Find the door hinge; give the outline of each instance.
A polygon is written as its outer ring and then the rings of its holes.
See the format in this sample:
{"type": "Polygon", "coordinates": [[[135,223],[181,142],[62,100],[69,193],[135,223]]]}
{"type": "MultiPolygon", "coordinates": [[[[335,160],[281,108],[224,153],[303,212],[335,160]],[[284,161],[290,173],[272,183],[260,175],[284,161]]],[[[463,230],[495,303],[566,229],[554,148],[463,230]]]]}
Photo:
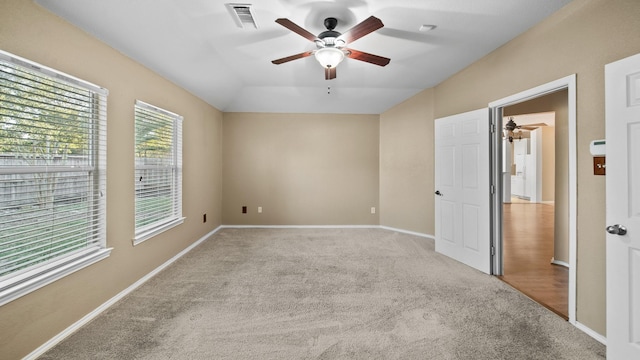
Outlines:
{"type": "Polygon", "coordinates": [[[490,254],[491,256],[495,256],[495,248],[496,247],[492,246],[490,248],[490,254]]]}
{"type": "Polygon", "coordinates": [[[491,133],[495,133],[496,131],[496,126],[495,124],[491,124],[490,129],[491,133]]]}
{"type": "Polygon", "coordinates": [[[490,194],[495,194],[495,185],[490,185],[490,194]]]}

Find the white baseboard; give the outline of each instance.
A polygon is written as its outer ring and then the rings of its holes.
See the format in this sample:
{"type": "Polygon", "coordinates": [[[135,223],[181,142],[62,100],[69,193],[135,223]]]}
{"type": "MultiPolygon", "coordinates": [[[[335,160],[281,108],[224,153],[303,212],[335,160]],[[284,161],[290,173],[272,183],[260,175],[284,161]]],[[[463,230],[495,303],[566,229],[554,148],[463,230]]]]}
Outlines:
{"type": "Polygon", "coordinates": [[[223,225],[219,228],[235,228],[239,229],[248,228],[284,228],[282,229],[291,228],[312,229],[316,228],[337,229],[343,228],[348,229],[357,229],[361,228],[366,229],[381,229],[403,233],[407,234],[436,240],[434,239],[436,238],[432,235],[396,228],[384,226],[374,225],[223,225]]]}
{"type": "Polygon", "coordinates": [[[221,225],[220,227],[221,229],[228,228],[232,229],[234,228],[238,229],[249,228],[260,228],[291,229],[308,229],[321,228],[331,229],[346,228],[344,229],[363,228],[367,229],[376,228],[381,228],[377,225],[221,225]]]}
{"type": "Polygon", "coordinates": [[[427,234],[416,232],[400,229],[391,227],[383,226],[379,226],[379,228],[391,231],[393,231],[412,235],[431,239],[435,240],[435,236],[427,234]]]}
{"type": "Polygon", "coordinates": [[[551,260],[551,264],[552,264],[565,267],[568,268],[570,267],[568,263],[563,261],[557,260],[554,259],[556,258],[552,258],[551,260]]]}
{"type": "Polygon", "coordinates": [[[142,285],[160,272],[203,242],[222,228],[222,225],[202,237],[185,249],[122,291],[104,303],[64,330],[42,345],[23,358],[25,360],[37,359],[37,358],[72,334],[95,318],[114,304],[121,299],[142,285]]]}
{"type": "Polygon", "coordinates": [[[607,343],[606,337],[596,332],[590,328],[576,321],[574,325],[576,327],[604,345],[605,345],[606,347],[607,343]]]}

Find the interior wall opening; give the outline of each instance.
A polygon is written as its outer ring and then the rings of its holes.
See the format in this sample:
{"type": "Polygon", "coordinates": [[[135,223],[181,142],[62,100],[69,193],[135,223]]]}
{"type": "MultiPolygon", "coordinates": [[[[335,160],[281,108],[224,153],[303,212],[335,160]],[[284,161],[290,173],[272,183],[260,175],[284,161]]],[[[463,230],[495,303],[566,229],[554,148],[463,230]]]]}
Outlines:
{"type": "Polygon", "coordinates": [[[577,203],[576,148],[576,75],[571,75],[489,103],[493,129],[491,140],[491,181],[496,190],[492,200],[492,274],[503,278],[510,275],[520,276],[523,283],[534,288],[530,290],[511,285],[576,325],[576,257],[577,253],[576,226],[577,203]],[[545,161],[552,149],[554,154],[545,171],[541,164],[534,165],[524,156],[516,161],[516,145],[509,145],[509,136],[513,142],[527,138],[527,145],[519,145],[521,155],[530,155],[533,147],[538,161],[545,161]],[[527,280],[525,271],[532,270],[530,264],[535,257],[531,249],[537,247],[541,249],[537,264],[551,274],[561,274],[563,279],[534,272],[527,280]],[[523,172],[536,177],[535,185],[526,185],[525,173],[518,174],[517,162],[526,167],[528,161],[534,172],[523,172]],[[536,120],[527,124],[529,129],[524,129],[528,117],[542,116],[542,113],[553,113],[554,120],[536,120]],[[541,300],[545,292],[562,299],[541,300]],[[535,130],[539,128],[550,128],[549,122],[554,123],[552,141],[549,129],[535,130]],[[523,269],[512,268],[509,263],[520,265],[523,269]],[[508,121],[513,119],[516,125],[510,124],[506,130],[508,121]],[[505,153],[513,158],[504,160],[505,153]],[[528,130],[529,134],[519,133],[523,130],[528,130]],[[553,170],[549,170],[549,164],[553,164],[553,170]],[[517,260],[517,255],[526,260],[517,260]]]}
{"type": "Polygon", "coordinates": [[[556,213],[555,208],[555,187],[556,179],[563,181],[567,179],[567,167],[559,169],[556,177],[556,142],[565,147],[568,141],[564,138],[556,139],[556,112],[557,110],[561,136],[567,132],[562,130],[567,127],[567,91],[564,90],[515,105],[504,107],[502,119],[502,142],[503,186],[502,190],[503,214],[503,273],[501,279],[562,317],[568,320],[568,234],[555,235],[555,224],[567,222],[568,216],[566,209],[556,213]]]}

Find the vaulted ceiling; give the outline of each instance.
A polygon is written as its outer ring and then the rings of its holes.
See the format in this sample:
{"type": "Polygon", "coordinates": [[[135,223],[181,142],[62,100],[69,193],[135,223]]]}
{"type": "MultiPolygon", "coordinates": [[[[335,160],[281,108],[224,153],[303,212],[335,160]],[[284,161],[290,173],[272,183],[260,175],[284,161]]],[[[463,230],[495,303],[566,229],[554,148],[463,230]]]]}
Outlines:
{"type": "Polygon", "coordinates": [[[426,88],[432,87],[519,35],[571,1],[567,0],[338,0],[331,1],[279,0],[254,0],[251,9],[258,28],[248,25],[239,28],[227,6],[229,0],[35,0],[41,5],[121,52],[189,91],[220,110],[228,112],[274,112],[379,114],[426,88]],[[277,18],[287,18],[315,35],[324,31],[323,19],[330,17],[338,18],[337,31],[344,32],[372,15],[382,20],[384,27],[349,44],[351,48],[390,58],[390,64],[384,67],[346,58],[337,68],[337,79],[325,80],[324,70],[312,56],[278,65],[271,64],[272,60],[315,49],[315,44],[275,22],[277,18]],[[421,25],[436,25],[435,30],[420,31],[421,25]]]}

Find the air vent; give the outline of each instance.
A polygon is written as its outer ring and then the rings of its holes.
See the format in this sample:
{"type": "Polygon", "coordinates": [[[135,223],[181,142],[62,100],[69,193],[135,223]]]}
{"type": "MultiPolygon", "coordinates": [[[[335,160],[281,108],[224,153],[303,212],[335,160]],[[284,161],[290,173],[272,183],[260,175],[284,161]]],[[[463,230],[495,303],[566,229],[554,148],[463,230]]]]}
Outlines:
{"type": "Polygon", "coordinates": [[[252,4],[240,4],[228,3],[226,5],[232,16],[236,24],[241,28],[258,28],[252,8],[252,4]]]}

